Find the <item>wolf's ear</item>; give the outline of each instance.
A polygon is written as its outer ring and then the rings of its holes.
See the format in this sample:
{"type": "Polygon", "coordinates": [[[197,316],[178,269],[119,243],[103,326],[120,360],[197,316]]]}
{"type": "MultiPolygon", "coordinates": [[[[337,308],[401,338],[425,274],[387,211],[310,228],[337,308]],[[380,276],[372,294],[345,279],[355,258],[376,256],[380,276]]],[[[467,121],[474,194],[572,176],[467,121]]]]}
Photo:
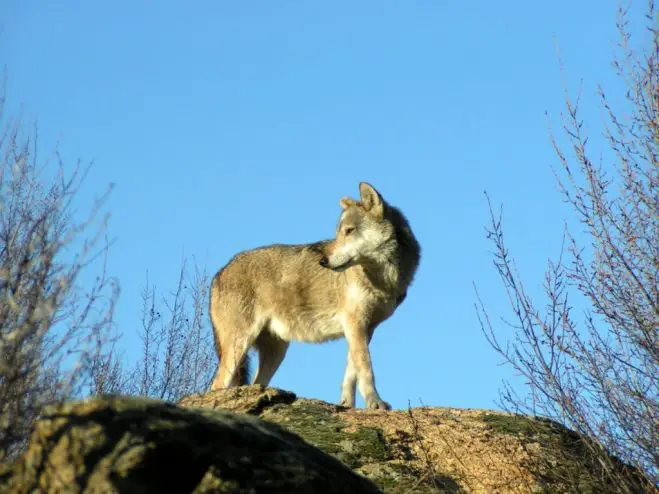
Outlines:
{"type": "Polygon", "coordinates": [[[352,205],[354,205],[356,202],[354,200],[347,197],[343,197],[339,202],[342,209],[346,209],[352,205]]]}
{"type": "Polygon", "coordinates": [[[379,217],[382,217],[384,209],[382,199],[380,195],[376,190],[376,189],[366,182],[361,182],[359,186],[360,190],[361,200],[364,209],[379,217]]]}

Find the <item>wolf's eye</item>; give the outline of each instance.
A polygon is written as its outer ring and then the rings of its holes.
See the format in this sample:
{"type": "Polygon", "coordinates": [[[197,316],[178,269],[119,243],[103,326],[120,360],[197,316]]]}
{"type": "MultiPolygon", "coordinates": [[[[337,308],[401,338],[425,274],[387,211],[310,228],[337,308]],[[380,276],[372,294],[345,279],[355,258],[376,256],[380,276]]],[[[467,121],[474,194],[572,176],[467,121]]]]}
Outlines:
{"type": "Polygon", "coordinates": [[[349,227],[344,229],[344,235],[350,235],[353,231],[354,233],[355,228],[353,227],[349,227]]]}

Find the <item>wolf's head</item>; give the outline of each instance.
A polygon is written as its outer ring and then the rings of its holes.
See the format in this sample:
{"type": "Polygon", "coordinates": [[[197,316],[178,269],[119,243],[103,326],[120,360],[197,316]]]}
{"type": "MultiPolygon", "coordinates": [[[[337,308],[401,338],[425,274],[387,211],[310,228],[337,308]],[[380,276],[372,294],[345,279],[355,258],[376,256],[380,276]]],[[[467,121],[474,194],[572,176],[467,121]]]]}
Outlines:
{"type": "Polygon", "coordinates": [[[320,261],[320,265],[336,271],[341,271],[358,264],[380,263],[385,262],[396,252],[397,246],[395,227],[387,216],[388,206],[374,187],[365,182],[361,182],[359,187],[361,199],[358,201],[344,197],[340,202],[342,213],[337,227],[335,240],[327,244],[324,254],[320,261]]]}

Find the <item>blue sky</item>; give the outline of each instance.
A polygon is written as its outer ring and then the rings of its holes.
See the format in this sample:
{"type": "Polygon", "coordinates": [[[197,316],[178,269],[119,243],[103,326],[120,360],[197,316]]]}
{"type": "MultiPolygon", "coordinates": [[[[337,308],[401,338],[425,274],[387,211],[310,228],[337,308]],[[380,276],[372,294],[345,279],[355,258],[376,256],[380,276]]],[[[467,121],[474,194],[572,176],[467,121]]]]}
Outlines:
{"type": "MultiPolygon", "coordinates": [[[[398,312],[378,329],[371,347],[379,392],[396,407],[419,404],[494,409],[501,379],[514,377],[483,339],[473,306],[475,281],[493,317],[510,314],[483,231],[488,219],[485,188],[496,203],[503,202],[508,241],[530,290],[538,291],[547,259],[557,254],[566,211],[557,193],[550,167],[558,164],[549,144],[546,111],[557,126],[564,95],[555,49],[560,45],[569,89],[574,90],[583,78],[583,115],[592,125],[594,146],[601,142],[597,129],[603,118],[595,97],[596,84],[617,88],[610,65],[616,39],[614,1],[570,1],[268,2],[170,1],[58,2],[6,0],[0,5],[0,63],[8,69],[9,110],[21,108],[27,121],[39,119],[42,154],[50,151],[58,140],[65,160],[96,160],[81,200],[89,200],[110,182],[117,184],[106,209],[111,212],[110,233],[115,239],[108,270],[120,279],[122,291],[116,319],[128,357],[138,352],[139,296],[147,272],[159,288],[174,289],[182,255],[195,256],[213,273],[240,250],[276,242],[301,243],[332,237],[342,195],[357,196],[359,181],[367,180],[407,215],[424,251],[416,282],[398,312]]],[[[345,360],[345,341],[321,345],[295,344],[271,384],[306,396],[337,402],[345,360]]]]}

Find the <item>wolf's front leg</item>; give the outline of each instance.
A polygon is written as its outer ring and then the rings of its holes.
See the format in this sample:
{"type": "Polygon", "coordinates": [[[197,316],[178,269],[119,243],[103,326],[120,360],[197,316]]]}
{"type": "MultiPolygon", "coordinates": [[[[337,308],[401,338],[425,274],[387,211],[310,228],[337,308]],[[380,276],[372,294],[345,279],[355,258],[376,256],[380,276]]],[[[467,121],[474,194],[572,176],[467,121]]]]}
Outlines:
{"type": "Polygon", "coordinates": [[[342,385],[341,398],[340,405],[345,407],[354,408],[355,404],[355,400],[357,380],[357,373],[349,352],[348,354],[347,362],[342,385]]]}
{"type": "Polygon", "coordinates": [[[375,387],[375,382],[370,354],[368,344],[370,339],[367,331],[360,328],[355,324],[348,324],[346,330],[346,338],[348,343],[349,353],[349,361],[351,360],[356,371],[360,393],[363,397],[366,403],[366,407],[370,409],[383,409],[388,410],[392,407],[386,402],[381,399],[375,387]]]}

